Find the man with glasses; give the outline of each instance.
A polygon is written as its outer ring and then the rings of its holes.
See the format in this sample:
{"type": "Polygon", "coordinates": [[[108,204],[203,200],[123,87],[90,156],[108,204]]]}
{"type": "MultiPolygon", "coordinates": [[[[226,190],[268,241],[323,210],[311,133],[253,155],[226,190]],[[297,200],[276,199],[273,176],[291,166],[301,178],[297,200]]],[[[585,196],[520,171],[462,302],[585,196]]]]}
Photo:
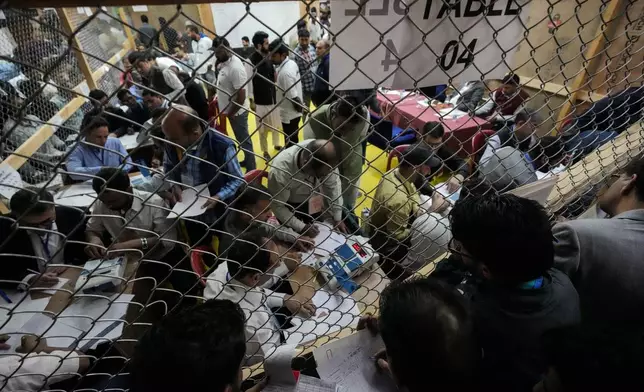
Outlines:
{"type": "Polygon", "coordinates": [[[609,176],[609,184],[599,197],[598,203],[601,209],[613,218],[609,219],[585,219],[573,220],[558,224],[553,229],[555,240],[555,266],[569,276],[579,293],[583,320],[593,322],[599,321],[610,322],[639,321],[644,319],[641,310],[644,303],[644,289],[641,283],[644,279],[643,256],[641,245],[644,240],[644,157],[634,158],[622,171],[609,176]]]}
{"type": "Polygon", "coordinates": [[[85,218],[80,210],[54,204],[52,194],[46,191],[36,192],[25,189],[15,192],[10,201],[11,213],[0,218],[0,286],[6,288],[50,287],[58,283],[58,277],[65,269],[62,264],[82,265],[87,259],[84,253],[82,241],[84,240],[85,218]],[[53,263],[58,267],[50,267],[53,263]]]}

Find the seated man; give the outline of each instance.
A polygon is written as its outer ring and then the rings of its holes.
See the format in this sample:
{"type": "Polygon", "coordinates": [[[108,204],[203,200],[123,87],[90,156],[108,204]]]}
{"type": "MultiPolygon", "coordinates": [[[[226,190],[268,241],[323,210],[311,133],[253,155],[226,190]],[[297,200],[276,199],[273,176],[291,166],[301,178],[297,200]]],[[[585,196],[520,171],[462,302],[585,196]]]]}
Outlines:
{"type": "Polygon", "coordinates": [[[367,327],[373,333],[380,333],[386,349],[376,355],[376,366],[390,375],[401,391],[420,392],[435,390],[443,390],[449,385],[449,390],[461,392],[478,390],[477,367],[480,360],[480,350],[476,344],[472,328],[472,317],[466,301],[457,290],[438,280],[429,277],[422,279],[413,279],[403,282],[394,282],[384,289],[380,298],[380,318],[366,317],[359,322],[358,329],[367,327]],[[424,339],[417,338],[424,335],[424,339]]]}
{"type": "Polygon", "coordinates": [[[25,189],[15,192],[10,201],[11,214],[0,217],[0,237],[3,241],[0,247],[0,258],[2,267],[0,269],[0,287],[5,288],[50,287],[58,282],[58,275],[65,270],[59,267],[47,267],[51,264],[67,264],[82,265],[87,259],[83,250],[84,246],[78,242],[84,241],[85,221],[84,215],[79,209],[54,205],[52,194],[44,190],[39,193],[25,189]]]}
{"type": "Polygon", "coordinates": [[[364,159],[362,146],[362,142],[367,136],[367,132],[370,125],[368,112],[354,96],[342,96],[333,103],[319,107],[311,116],[303,131],[304,139],[324,139],[333,142],[336,153],[342,160],[338,167],[342,186],[342,196],[344,204],[349,210],[353,210],[358,192],[356,185],[362,174],[362,164],[364,159]]]}
{"type": "Polygon", "coordinates": [[[540,342],[543,334],[552,329],[580,323],[579,300],[576,290],[566,275],[553,268],[554,248],[552,241],[553,236],[548,213],[536,202],[509,194],[499,195],[488,192],[481,196],[470,195],[457,201],[450,214],[453,239],[450,249],[451,253],[459,256],[473,274],[460,288],[470,296],[476,337],[484,354],[481,372],[482,378],[482,390],[509,391],[531,390],[546,370],[547,364],[540,342]]]}
{"type": "Polygon", "coordinates": [[[168,208],[163,199],[157,195],[138,190],[132,189],[129,178],[126,173],[114,168],[104,168],[97,175],[92,185],[99,198],[94,205],[87,227],[86,238],[89,243],[84,250],[93,259],[99,259],[106,256],[111,257],[129,252],[142,258],[144,262],[138,269],[138,277],[151,276],[159,284],[169,278],[174,288],[182,294],[188,293],[194,286],[196,280],[192,272],[185,254],[180,246],[175,246],[177,239],[177,222],[167,218],[168,208]],[[102,239],[105,234],[109,235],[114,242],[106,247],[102,239]],[[148,260],[157,262],[146,262],[148,260]]]}
{"type": "Polygon", "coordinates": [[[143,97],[144,103],[151,112],[158,109],[167,109],[171,103],[159,94],[149,89],[143,89],[143,97]]]}
{"type": "Polygon", "coordinates": [[[639,322],[644,321],[644,314],[640,311],[644,306],[644,290],[641,284],[644,275],[642,251],[640,247],[644,238],[644,158],[640,156],[632,160],[620,173],[610,176],[611,185],[601,192],[598,201],[600,208],[611,216],[611,219],[581,219],[568,221],[554,225],[555,266],[568,275],[579,292],[583,320],[592,323],[600,323],[639,322]],[[610,287],[610,290],[597,291],[596,287],[610,287]]]}
{"type": "MultiPolygon", "coordinates": [[[[186,310],[169,315],[155,325],[140,339],[130,363],[131,392],[155,391],[159,392],[198,391],[207,386],[210,392],[228,392],[240,390],[242,368],[246,354],[245,316],[239,305],[227,300],[214,299],[186,310]],[[162,374],[173,375],[170,377],[158,377],[162,374]]],[[[260,392],[266,383],[261,383],[245,392],[260,392]]]]}
{"type": "Polygon", "coordinates": [[[140,130],[141,126],[147,122],[151,117],[150,110],[144,105],[138,102],[131,93],[127,90],[119,90],[117,96],[122,105],[126,106],[130,109],[126,112],[128,118],[134,123],[139,124],[138,127],[133,124],[132,125],[135,131],[140,130]]]}
{"type": "Polygon", "coordinates": [[[162,121],[162,129],[168,141],[180,146],[180,148],[166,142],[164,160],[164,171],[167,177],[165,184],[169,191],[166,197],[170,200],[171,204],[181,199],[182,186],[196,186],[207,183],[211,199],[207,204],[208,212],[195,218],[205,225],[194,224],[190,221],[186,221],[187,230],[193,245],[199,243],[206,235],[207,228],[211,227],[223,214],[227,205],[232,201],[235,194],[243,182],[243,176],[237,156],[237,150],[232,140],[211,128],[204,128],[203,122],[199,119],[195,110],[189,107],[175,104],[162,121]]]}
{"type": "MultiPolygon", "coordinates": [[[[381,254],[381,267],[390,279],[403,279],[407,277],[409,272],[403,270],[400,265],[407,254],[409,246],[409,238],[411,233],[409,227],[419,212],[420,198],[414,183],[419,176],[425,176],[433,153],[429,149],[419,146],[415,146],[407,151],[400,159],[398,168],[395,168],[384,174],[377,187],[372,204],[372,212],[369,218],[369,227],[370,241],[376,251],[381,254]]],[[[432,202],[431,212],[442,212],[447,206],[441,195],[435,191],[432,202]]]]}
{"type": "Polygon", "coordinates": [[[541,178],[549,173],[553,174],[557,174],[565,169],[567,159],[564,146],[559,137],[551,136],[542,136],[529,152],[529,156],[533,167],[537,172],[537,176],[541,178]]]}
{"type": "Polygon", "coordinates": [[[498,191],[510,190],[537,180],[534,167],[529,156],[529,152],[537,143],[536,131],[540,122],[535,112],[525,109],[516,114],[514,125],[504,127],[494,135],[488,138],[486,146],[478,164],[478,168],[482,176],[498,191]]]}
{"type": "Polygon", "coordinates": [[[492,92],[488,101],[475,111],[475,115],[485,117],[492,122],[504,122],[512,120],[518,109],[523,106],[526,101],[531,97],[521,88],[519,75],[513,74],[507,74],[502,81],[502,86],[492,92]]]}
{"type": "Polygon", "coordinates": [[[453,88],[453,90],[446,98],[444,103],[438,106],[444,108],[453,108],[465,112],[475,112],[485,92],[485,85],[482,81],[478,80],[476,81],[467,81],[457,88],[453,88]]]}
{"type": "Polygon", "coordinates": [[[281,329],[289,322],[283,318],[283,310],[278,313],[272,309],[284,308],[293,315],[300,313],[308,318],[316,312],[315,306],[309,303],[305,303],[296,296],[288,296],[261,287],[263,275],[271,273],[279,262],[279,258],[275,252],[269,249],[269,240],[256,232],[251,232],[243,235],[237,239],[235,246],[231,247],[226,258],[228,273],[223,276],[214,276],[208,279],[214,282],[210,287],[217,290],[206,290],[203,295],[207,298],[227,299],[239,304],[244,311],[246,318],[247,357],[249,364],[260,362],[270,350],[282,344],[283,340],[281,329]],[[215,287],[216,282],[220,283],[215,287]]]}
{"type": "MultiPolygon", "coordinates": [[[[445,132],[443,125],[439,122],[428,122],[423,126],[421,138],[421,143],[431,148],[434,152],[434,157],[438,159],[431,160],[433,164],[430,168],[432,177],[437,174],[446,167],[452,174],[447,182],[447,190],[450,192],[455,192],[460,188],[461,184],[469,175],[469,168],[467,162],[446,146],[444,138],[445,132]]],[[[428,188],[421,186],[423,178],[414,185],[421,191],[428,188]]]]}
{"type": "Polygon", "coordinates": [[[120,137],[133,132],[133,128],[136,124],[129,120],[127,113],[119,107],[111,105],[109,101],[109,97],[104,91],[95,89],[89,92],[89,97],[94,108],[87,113],[86,113],[81,122],[81,131],[95,118],[100,116],[108,122],[109,133],[113,136],[120,137]]]}
{"type": "Polygon", "coordinates": [[[334,145],[327,140],[306,140],[284,150],[273,159],[269,172],[268,189],[273,197],[272,208],[278,221],[284,225],[292,228],[297,232],[310,237],[314,237],[319,233],[319,229],[313,224],[314,220],[321,217],[323,212],[329,211],[338,230],[346,233],[346,226],[342,220],[342,209],[343,201],[341,193],[341,183],[338,168],[338,158],[334,145]]]}

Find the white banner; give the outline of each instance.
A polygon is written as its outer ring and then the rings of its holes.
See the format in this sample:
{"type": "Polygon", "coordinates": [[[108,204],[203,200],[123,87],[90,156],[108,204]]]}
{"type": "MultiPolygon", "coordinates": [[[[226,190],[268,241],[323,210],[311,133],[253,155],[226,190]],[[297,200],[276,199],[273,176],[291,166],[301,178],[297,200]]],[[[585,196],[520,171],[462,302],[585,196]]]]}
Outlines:
{"type": "Polygon", "coordinates": [[[519,15],[528,15],[527,0],[332,0],[331,6],[333,14],[331,31],[335,34],[335,45],[331,48],[330,83],[342,89],[359,89],[377,86],[406,89],[467,81],[502,77],[508,71],[512,56],[518,45],[524,37],[525,28],[519,15]]]}

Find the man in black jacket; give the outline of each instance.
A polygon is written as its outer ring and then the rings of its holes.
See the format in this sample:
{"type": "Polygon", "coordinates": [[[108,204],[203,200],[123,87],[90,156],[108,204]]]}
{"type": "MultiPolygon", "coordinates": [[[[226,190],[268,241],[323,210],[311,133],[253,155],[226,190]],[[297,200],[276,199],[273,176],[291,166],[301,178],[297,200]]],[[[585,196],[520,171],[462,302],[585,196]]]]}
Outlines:
{"type": "Polygon", "coordinates": [[[547,369],[547,362],[541,344],[541,338],[544,333],[556,328],[579,324],[580,320],[579,298],[574,286],[565,274],[553,268],[554,251],[552,230],[547,213],[537,202],[508,194],[498,195],[492,191],[482,195],[469,195],[458,200],[450,214],[453,241],[450,245],[450,252],[459,256],[464,264],[471,271],[473,283],[468,278],[460,287],[471,300],[475,334],[484,356],[481,370],[482,390],[507,391],[530,391],[547,369]]]}
{"type": "Polygon", "coordinates": [[[82,265],[87,259],[84,249],[85,216],[80,210],[68,207],[53,205],[53,195],[46,191],[38,193],[23,189],[12,196],[10,203],[11,214],[0,217],[0,287],[11,288],[29,286],[48,287],[57,283],[57,276],[65,270],[60,267],[47,267],[52,264],[67,264],[82,265]]]}
{"type": "Polygon", "coordinates": [[[269,129],[272,130],[273,145],[276,151],[282,148],[279,143],[279,129],[281,125],[279,118],[279,108],[276,107],[275,70],[273,64],[268,56],[269,52],[268,47],[268,34],[262,31],[258,31],[254,35],[252,39],[255,50],[253,54],[249,57],[254,69],[249,96],[251,110],[257,113],[261,149],[266,160],[270,160],[270,156],[268,152],[268,135],[269,129]]]}
{"type": "MultiPolygon", "coordinates": [[[[460,188],[462,183],[469,175],[469,168],[467,162],[445,145],[444,137],[445,133],[443,125],[439,122],[427,122],[422,129],[421,139],[420,143],[429,146],[434,152],[434,157],[440,158],[433,161],[437,163],[431,166],[431,175],[433,176],[446,167],[452,174],[447,183],[447,188],[449,192],[455,192],[460,188]]],[[[418,189],[425,190],[420,184],[416,184],[418,189]]]]}

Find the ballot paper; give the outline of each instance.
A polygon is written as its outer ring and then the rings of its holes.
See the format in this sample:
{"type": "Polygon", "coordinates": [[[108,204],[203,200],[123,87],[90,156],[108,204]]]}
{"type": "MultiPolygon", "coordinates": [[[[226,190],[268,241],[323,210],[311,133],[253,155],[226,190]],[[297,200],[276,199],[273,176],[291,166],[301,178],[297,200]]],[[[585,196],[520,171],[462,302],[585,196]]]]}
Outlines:
{"type": "Polygon", "coordinates": [[[186,188],[182,193],[182,201],[176,203],[174,207],[167,217],[167,218],[188,217],[192,217],[202,215],[207,210],[202,206],[209,200],[210,194],[206,183],[191,188],[186,188]]]}
{"type": "Polygon", "coordinates": [[[84,182],[82,183],[72,184],[65,188],[55,194],[55,200],[84,195],[88,195],[96,197],[96,193],[94,190],[91,182],[84,182]]]}
{"type": "Polygon", "coordinates": [[[16,348],[20,346],[20,338],[26,331],[24,327],[27,322],[35,316],[47,317],[42,314],[49,301],[49,297],[36,300],[31,300],[30,295],[9,295],[13,303],[10,304],[1,299],[0,308],[0,334],[8,334],[11,338],[6,342],[10,347],[9,351],[14,352],[16,348]]]}
{"type": "Polygon", "coordinates": [[[313,238],[316,244],[313,250],[314,253],[323,256],[327,256],[333,253],[340,246],[346,243],[346,237],[342,234],[332,230],[332,228],[327,224],[320,223],[315,225],[319,230],[319,234],[313,238]]]}
{"type": "Polygon", "coordinates": [[[336,332],[344,328],[352,326],[356,326],[360,318],[360,311],[354,299],[349,295],[343,292],[331,293],[321,289],[314,294],[312,301],[317,309],[315,315],[308,319],[304,319],[298,316],[293,317],[291,321],[293,327],[283,331],[288,344],[303,344],[314,340],[324,335],[336,332]]]}
{"type": "Polygon", "coordinates": [[[559,176],[551,176],[519,187],[508,192],[517,196],[529,199],[536,201],[540,204],[545,206],[549,196],[558,181],[559,176]]]}
{"type": "Polygon", "coordinates": [[[138,143],[137,139],[139,132],[129,135],[125,135],[118,138],[121,142],[121,143],[126,150],[130,150],[135,148],[137,147],[139,143],[138,143]]]}
{"type": "Polygon", "coordinates": [[[12,167],[7,164],[2,164],[0,167],[0,195],[8,199],[9,199],[19,190],[23,188],[23,183],[19,173],[12,167]]]}
{"type": "Polygon", "coordinates": [[[373,356],[385,346],[380,337],[373,337],[369,331],[360,331],[342,339],[330,342],[314,350],[313,354],[317,365],[317,370],[322,380],[338,383],[340,392],[394,392],[398,390],[389,375],[377,373],[373,356]]]}
{"type": "Polygon", "coordinates": [[[317,378],[304,375],[300,374],[296,387],[295,392],[338,392],[339,390],[337,383],[333,382],[325,381],[317,378]]]}

